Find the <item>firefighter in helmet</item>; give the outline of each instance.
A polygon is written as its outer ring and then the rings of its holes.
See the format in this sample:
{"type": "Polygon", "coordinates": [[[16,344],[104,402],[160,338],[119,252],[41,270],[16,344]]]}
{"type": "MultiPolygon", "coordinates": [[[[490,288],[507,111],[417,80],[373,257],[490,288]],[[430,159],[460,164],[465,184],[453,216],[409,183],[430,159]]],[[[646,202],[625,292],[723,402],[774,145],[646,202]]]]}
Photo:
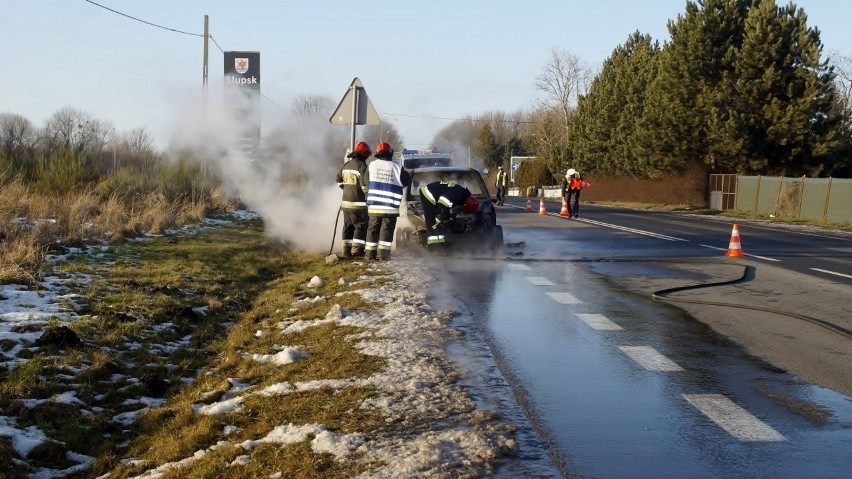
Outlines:
{"type": "Polygon", "coordinates": [[[340,209],[343,213],[344,221],[342,232],[342,254],[344,258],[361,256],[365,254],[366,239],[368,224],[368,215],[366,197],[368,189],[368,166],[366,162],[372,153],[368,143],[360,142],[355,147],[353,151],[347,155],[348,159],[337,174],[337,183],[343,191],[340,209]]]}
{"type": "Polygon", "coordinates": [[[433,251],[442,251],[445,245],[444,226],[452,217],[460,211],[471,214],[477,211],[479,206],[478,201],[467,188],[451,181],[436,181],[420,187],[420,194],[427,234],[427,247],[433,251]]]}
{"type": "Polygon", "coordinates": [[[403,188],[411,184],[411,176],[400,163],[393,161],[393,149],[389,143],[382,141],[376,146],[375,160],[369,164],[368,169],[369,185],[367,195],[367,206],[369,219],[366,242],[366,259],[390,260],[391,250],[397,220],[400,214],[400,208],[403,195],[403,188]]]}
{"type": "Polygon", "coordinates": [[[578,218],[579,212],[579,202],[580,192],[585,184],[580,173],[573,168],[567,169],[567,171],[562,183],[562,194],[565,199],[569,212],[569,217],[578,218]]]}

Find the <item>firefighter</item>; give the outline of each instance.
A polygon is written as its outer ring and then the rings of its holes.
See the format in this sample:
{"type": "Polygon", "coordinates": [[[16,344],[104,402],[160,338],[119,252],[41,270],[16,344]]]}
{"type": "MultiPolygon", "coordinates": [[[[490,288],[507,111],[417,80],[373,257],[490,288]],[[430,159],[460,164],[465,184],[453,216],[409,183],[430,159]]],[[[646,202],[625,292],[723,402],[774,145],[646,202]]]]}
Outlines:
{"type": "Polygon", "coordinates": [[[342,232],[342,254],[344,258],[364,256],[368,224],[368,215],[366,197],[368,189],[368,167],[366,160],[373,154],[368,144],[364,142],[359,142],[351,153],[347,154],[348,159],[337,174],[337,183],[343,191],[341,205],[344,221],[342,232]]]}
{"type": "Polygon", "coordinates": [[[573,168],[567,169],[567,171],[562,183],[562,194],[565,199],[569,212],[569,217],[578,218],[579,212],[579,202],[580,192],[584,185],[581,174],[573,168]]]}
{"type": "Polygon", "coordinates": [[[427,234],[427,247],[433,251],[442,251],[445,245],[444,225],[456,214],[460,211],[471,214],[477,211],[479,206],[478,201],[467,188],[450,181],[436,181],[420,187],[420,194],[427,234]]]}
{"type": "Polygon", "coordinates": [[[496,181],[496,187],[497,205],[503,205],[505,200],[505,196],[507,185],[507,174],[504,170],[502,166],[499,166],[496,181]]]}
{"type": "Polygon", "coordinates": [[[390,260],[395,227],[400,213],[400,206],[403,195],[403,189],[411,183],[411,176],[400,163],[392,161],[393,151],[391,145],[386,142],[381,142],[376,146],[375,160],[368,165],[369,185],[366,199],[369,219],[366,242],[366,258],[372,260],[390,260]]]}

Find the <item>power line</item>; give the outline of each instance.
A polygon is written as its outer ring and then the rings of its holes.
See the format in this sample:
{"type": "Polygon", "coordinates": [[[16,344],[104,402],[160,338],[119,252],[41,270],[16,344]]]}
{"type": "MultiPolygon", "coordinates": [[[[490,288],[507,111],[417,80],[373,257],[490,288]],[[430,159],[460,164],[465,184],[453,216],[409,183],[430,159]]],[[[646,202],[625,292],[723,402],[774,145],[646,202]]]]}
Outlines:
{"type": "MultiPolygon", "coordinates": [[[[432,119],[455,121],[486,122],[526,124],[534,124],[539,122],[527,121],[505,120],[492,120],[480,119],[439,117],[418,115],[391,113],[382,113],[383,115],[392,116],[413,118],[432,119]]],[[[91,4],[114,13],[144,24],[169,31],[186,35],[204,38],[203,34],[188,32],[168,27],[144,20],[121,12],[100,4],[91,0],[83,0],[91,4]]],[[[207,35],[221,53],[225,53],[223,49],[214,38],[212,34],[207,35]]],[[[274,105],[280,108],[285,109],[285,108],[262,93],[261,96],[274,105]]]]}
{"type": "Polygon", "coordinates": [[[261,91],[261,96],[268,101],[277,107],[281,108],[286,110],[286,108],[271,99],[263,93],[261,91]]]}
{"type": "Polygon", "coordinates": [[[115,10],[105,6],[97,3],[91,0],[83,0],[89,3],[114,13],[131,19],[145,24],[166,30],[174,32],[192,36],[202,37],[205,35],[195,33],[187,32],[167,27],[143,20],[138,18],[115,10]]]}
{"type": "Polygon", "coordinates": [[[482,119],[464,118],[435,117],[433,116],[416,115],[393,113],[387,113],[383,112],[382,115],[415,118],[431,119],[455,121],[484,122],[506,123],[527,124],[535,124],[540,123],[533,121],[505,120],[482,119]]]}
{"type": "Polygon", "coordinates": [[[224,51],[221,47],[216,41],[213,37],[211,33],[209,36],[209,37],[217,47],[220,51],[222,53],[224,53],[224,51]]]}

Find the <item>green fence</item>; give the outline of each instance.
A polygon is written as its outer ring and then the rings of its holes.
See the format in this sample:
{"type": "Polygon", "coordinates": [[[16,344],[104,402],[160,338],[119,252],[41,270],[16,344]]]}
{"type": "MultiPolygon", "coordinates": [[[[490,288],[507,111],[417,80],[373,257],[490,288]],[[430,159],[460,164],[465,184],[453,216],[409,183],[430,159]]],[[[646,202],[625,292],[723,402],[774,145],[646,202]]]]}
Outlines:
{"type": "Polygon", "coordinates": [[[710,175],[710,206],[717,209],[733,209],[771,215],[785,218],[812,219],[838,223],[852,223],[852,179],[822,178],[806,178],[724,175],[710,175]]]}

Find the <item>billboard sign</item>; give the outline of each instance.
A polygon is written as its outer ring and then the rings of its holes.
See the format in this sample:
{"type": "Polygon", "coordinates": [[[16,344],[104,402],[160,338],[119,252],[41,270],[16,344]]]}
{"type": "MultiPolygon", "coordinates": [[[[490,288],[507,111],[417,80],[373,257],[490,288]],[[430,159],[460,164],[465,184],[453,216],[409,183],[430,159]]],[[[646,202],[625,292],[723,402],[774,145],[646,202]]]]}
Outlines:
{"type": "Polygon", "coordinates": [[[256,51],[225,51],[224,56],[224,104],[227,112],[232,116],[234,123],[238,126],[235,139],[240,148],[252,162],[256,160],[261,144],[261,101],[260,78],[260,53],[256,51]]]}

